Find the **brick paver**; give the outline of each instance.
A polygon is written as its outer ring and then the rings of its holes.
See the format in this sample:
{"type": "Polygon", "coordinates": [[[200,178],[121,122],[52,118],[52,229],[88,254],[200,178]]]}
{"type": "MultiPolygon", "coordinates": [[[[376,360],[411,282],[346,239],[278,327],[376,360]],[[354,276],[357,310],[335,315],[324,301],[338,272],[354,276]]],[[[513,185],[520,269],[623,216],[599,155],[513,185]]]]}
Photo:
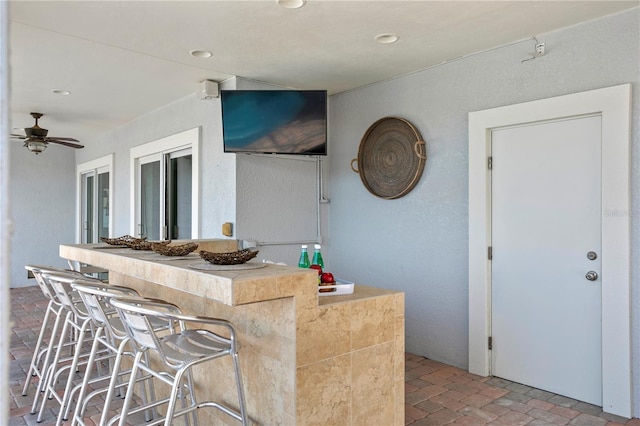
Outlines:
{"type": "Polygon", "coordinates": [[[465,371],[426,359],[422,362],[417,355],[406,353],[406,359],[412,362],[405,365],[408,374],[414,368],[418,368],[421,374],[425,371],[424,366],[431,366],[430,373],[419,375],[419,379],[408,380],[405,389],[405,425],[418,426],[458,425],[503,426],[640,426],[640,419],[627,419],[605,413],[599,407],[549,392],[495,377],[486,378],[470,374],[465,371]],[[411,404],[415,399],[420,402],[411,404]]]}

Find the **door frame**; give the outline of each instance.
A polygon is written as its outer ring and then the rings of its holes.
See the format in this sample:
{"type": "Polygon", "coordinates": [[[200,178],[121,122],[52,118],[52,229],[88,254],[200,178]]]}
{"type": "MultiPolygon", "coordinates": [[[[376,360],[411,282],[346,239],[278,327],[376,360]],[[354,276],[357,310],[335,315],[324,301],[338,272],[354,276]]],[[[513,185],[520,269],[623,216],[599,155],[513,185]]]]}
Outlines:
{"type": "Polygon", "coordinates": [[[82,175],[92,171],[97,171],[104,168],[109,174],[109,237],[113,237],[114,221],[114,159],[115,155],[113,153],[87,162],[81,163],[76,166],[76,242],[81,244],[82,238],[82,186],[82,175]]]}
{"type": "Polygon", "coordinates": [[[601,114],[602,118],[602,352],[603,411],[630,418],[632,413],[631,384],[630,266],[630,120],[631,84],[610,87],[469,113],[469,372],[483,376],[490,375],[490,353],[487,342],[490,335],[491,313],[491,263],[486,254],[491,243],[491,176],[487,166],[491,143],[491,129],[496,128],[585,115],[601,114]]]}
{"type": "Polygon", "coordinates": [[[201,128],[197,127],[131,148],[130,153],[130,229],[131,235],[136,235],[137,215],[137,190],[139,183],[139,178],[137,172],[139,165],[139,159],[148,156],[155,154],[161,154],[188,149],[191,149],[192,161],[192,239],[200,238],[200,164],[201,128]]]}

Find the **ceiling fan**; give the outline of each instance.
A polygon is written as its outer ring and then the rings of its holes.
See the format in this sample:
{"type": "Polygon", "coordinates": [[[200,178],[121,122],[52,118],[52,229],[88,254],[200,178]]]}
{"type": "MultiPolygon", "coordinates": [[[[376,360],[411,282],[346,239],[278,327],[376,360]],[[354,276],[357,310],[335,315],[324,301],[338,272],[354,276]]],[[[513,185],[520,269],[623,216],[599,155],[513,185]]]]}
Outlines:
{"type": "Polygon", "coordinates": [[[36,154],[36,155],[45,150],[49,142],[50,143],[54,143],[78,149],[80,148],[84,148],[84,146],[79,144],[77,139],[65,137],[47,137],[48,130],[38,126],[38,119],[42,117],[43,113],[32,112],[31,115],[35,120],[35,125],[32,127],[24,129],[26,135],[11,134],[11,138],[24,139],[25,141],[24,146],[30,151],[36,154]]]}

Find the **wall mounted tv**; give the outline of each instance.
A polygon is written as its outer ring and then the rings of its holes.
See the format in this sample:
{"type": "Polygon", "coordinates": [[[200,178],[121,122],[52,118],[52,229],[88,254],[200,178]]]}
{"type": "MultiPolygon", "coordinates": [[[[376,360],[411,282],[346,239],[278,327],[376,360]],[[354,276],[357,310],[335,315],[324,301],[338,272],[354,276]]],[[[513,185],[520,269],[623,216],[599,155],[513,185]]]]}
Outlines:
{"type": "Polygon", "coordinates": [[[222,90],[221,95],[224,152],[305,155],[327,155],[327,92],[320,90],[303,91],[287,90],[222,90]]]}

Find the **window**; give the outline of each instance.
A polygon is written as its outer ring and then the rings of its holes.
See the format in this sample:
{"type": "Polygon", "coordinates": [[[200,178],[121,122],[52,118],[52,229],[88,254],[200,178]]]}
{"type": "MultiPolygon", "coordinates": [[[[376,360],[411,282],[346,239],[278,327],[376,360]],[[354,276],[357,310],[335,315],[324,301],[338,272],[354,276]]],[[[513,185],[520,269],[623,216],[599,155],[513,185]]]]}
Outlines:
{"type": "Polygon", "coordinates": [[[132,197],[132,234],[152,240],[198,238],[199,231],[198,220],[198,166],[199,130],[197,128],[134,148],[131,157],[133,182],[132,197]]]}
{"type": "Polygon", "coordinates": [[[77,240],[82,243],[94,243],[99,242],[100,237],[109,237],[113,223],[113,219],[111,198],[113,194],[112,187],[113,154],[112,154],[77,166],[77,209],[78,213],[77,240]]]}

